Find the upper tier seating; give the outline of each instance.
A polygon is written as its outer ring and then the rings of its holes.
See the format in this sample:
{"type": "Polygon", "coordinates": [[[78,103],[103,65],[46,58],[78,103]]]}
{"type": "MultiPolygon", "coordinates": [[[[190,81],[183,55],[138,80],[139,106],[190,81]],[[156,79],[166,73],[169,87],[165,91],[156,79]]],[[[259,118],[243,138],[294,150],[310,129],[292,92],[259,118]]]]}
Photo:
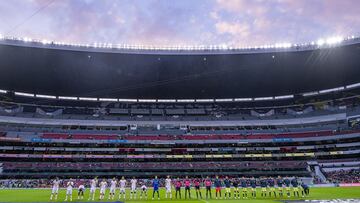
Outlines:
{"type": "Polygon", "coordinates": [[[44,133],[42,136],[42,138],[49,139],[83,139],[102,140],[113,140],[118,139],[118,135],[97,134],[72,134],[54,133],[44,133]]]}
{"type": "Polygon", "coordinates": [[[210,140],[233,139],[265,139],[288,138],[303,138],[310,137],[329,136],[341,134],[349,134],[358,132],[360,131],[351,130],[339,132],[326,130],[328,131],[322,131],[300,132],[289,133],[271,134],[234,134],[212,135],[125,135],[121,136],[112,134],[75,134],[53,133],[44,133],[40,138],[53,139],[81,139],[104,140],[114,140],[118,139],[131,140],[210,140]]]}
{"type": "Polygon", "coordinates": [[[150,162],[146,163],[136,162],[98,162],[94,163],[80,162],[75,163],[69,162],[4,162],[3,165],[5,170],[22,169],[36,170],[41,169],[95,169],[114,169],[118,168],[125,169],[169,169],[171,168],[184,169],[227,168],[245,169],[256,168],[270,169],[281,168],[305,168],[307,165],[307,163],[303,161],[280,161],[276,162],[272,161],[264,162],[255,161],[251,162],[242,162],[236,161],[230,162],[150,162]]]}

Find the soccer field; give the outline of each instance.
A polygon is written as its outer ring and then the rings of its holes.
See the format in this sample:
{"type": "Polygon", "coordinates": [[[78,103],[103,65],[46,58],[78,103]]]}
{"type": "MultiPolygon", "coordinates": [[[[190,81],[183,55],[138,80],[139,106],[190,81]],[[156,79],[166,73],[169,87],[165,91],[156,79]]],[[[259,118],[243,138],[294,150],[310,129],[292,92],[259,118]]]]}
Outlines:
{"type": "MultiPolygon", "coordinates": [[[[114,202],[129,202],[134,203],[157,202],[169,202],[178,203],[182,202],[193,203],[233,203],[237,202],[252,203],[250,202],[259,203],[265,203],[278,202],[281,200],[297,200],[294,197],[281,199],[277,198],[261,198],[260,195],[261,193],[259,189],[257,192],[257,199],[251,199],[253,198],[237,200],[233,199],[229,200],[221,199],[222,200],[211,199],[207,200],[205,199],[199,200],[195,199],[196,196],[193,190],[191,195],[193,199],[189,200],[164,199],[165,193],[164,189],[160,191],[161,200],[152,200],[151,195],[153,190],[148,190],[148,196],[149,196],[148,200],[128,200],[130,199],[122,200],[114,200],[114,202]]],[[[49,199],[51,191],[50,189],[0,189],[0,202],[50,202],[49,199]]],[[[330,199],[360,199],[360,187],[348,187],[346,188],[311,188],[310,192],[310,196],[305,199],[323,199],[321,200],[330,199]]],[[[83,201],[77,200],[77,195],[74,189],[73,196],[73,202],[87,202],[88,196],[89,194],[87,190],[83,201]]],[[[65,189],[61,189],[59,195],[57,202],[63,202],[65,198],[65,189]]],[[[99,195],[97,190],[96,198],[95,202],[100,202],[98,199],[99,195]]],[[[101,202],[109,202],[106,194],[106,200],[101,202]]],[[[129,198],[129,193],[127,190],[127,198],[129,198]]],[[[203,196],[205,193],[203,190],[203,196]]],[[[213,196],[214,199],[214,193],[213,196]]]]}

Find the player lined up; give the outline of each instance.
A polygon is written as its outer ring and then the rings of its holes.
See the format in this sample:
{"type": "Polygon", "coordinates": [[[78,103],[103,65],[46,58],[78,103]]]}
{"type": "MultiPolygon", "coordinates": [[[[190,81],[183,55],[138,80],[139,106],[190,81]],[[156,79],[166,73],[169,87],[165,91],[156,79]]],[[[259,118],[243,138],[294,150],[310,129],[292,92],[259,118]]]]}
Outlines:
{"type": "MultiPolygon", "coordinates": [[[[205,186],[205,195],[206,199],[212,198],[212,187],[215,187],[215,199],[222,199],[222,190],[225,189],[224,196],[225,199],[246,199],[250,197],[253,198],[257,198],[257,192],[256,188],[260,185],[262,198],[271,197],[284,197],[285,192],[286,197],[290,197],[292,192],[294,197],[300,197],[300,191],[302,196],[303,197],[309,195],[309,188],[304,182],[299,182],[297,178],[293,178],[291,179],[287,177],[283,178],[267,178],[263,177],[258,179],[253,178],[232,178],[226,177],[221,180],[218,176],[213,180],[207,176],[204,180],[197,178],[191,179],[187,176],[182,180],[179,178],[173,181],[168,175],[164,183],[166,199],[173,199],[172,188],[175,187],[175,199],[182,199],[182,193],[181,189],[184,188],[185,192],[184,197],[186,199],[191,199],[191,193],[192,187],[194,187],[197,199],[202,199],[201,187],[205,186]],[[251,195],[247,195],[249,191],[251,195]]],[[[114,177],[110,182],[108,200],[114,200],[117,188],[119,186],[119,194],[118,199],[126,199],[126,193],[127,181],[124,176],[118,181],[114,177]]],[[[99,186],[100,192],[99,200],[104,200],[108,186],[108,182],[104,179],[99,183],[96,177],[90,181],[90,189],[88,201],[93,200],[94,202],[97,186],[99,186]]],[[[148,197],[146,182],[144,181],[138,181],[134,176],[130,181],[130,199],[136,199],[138,183],[140,183],[140,199],[148,197]]],[[[160,181],[156,176],[152,181],[152,189],[153,187],[152,199],[160,199],[159,189],[160,187],[160,181]]],[[[50,200],[57,200],[60,185],[60,181],[57,177],[53,182],[53,186],[50,200]]],[[[74,185],[74,182],[71,178],[66,184],[66,196],[65,201],[72,200],[72,193],[74,185]]],[[[84,197],[85,187],[83,183],[78,183],[78,199],[83,199],[84,197]]]]}

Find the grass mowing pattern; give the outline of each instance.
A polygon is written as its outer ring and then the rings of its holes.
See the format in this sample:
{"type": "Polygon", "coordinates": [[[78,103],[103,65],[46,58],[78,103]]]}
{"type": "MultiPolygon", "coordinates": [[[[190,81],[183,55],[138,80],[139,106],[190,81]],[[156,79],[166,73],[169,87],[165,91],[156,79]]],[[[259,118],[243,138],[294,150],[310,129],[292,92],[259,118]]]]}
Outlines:
{"type": "MultiPolygon", "coordinates": [[[[280,198],[261,198],[260,196],[261,192],[258,188],[257,193],[257,199],[252,199],[251,197],[248,199],[233,199],[229,200],[221,199],[222,200],[211,199],[207,200],[205,199],[199,200],[195,199],[187,200],[178,200],[174,199],[175,195],[173,190],[173,200],[164,199],[165,195],[165,190],[161,188],[160,192],[161,200],[151,200],[152,191],[150,188],[148,191],[148,200],[119,200],[123,202],[138,203],[156,202],[189,203],[233,203],[237,202],[246,203],[264,203],[279,202],[280,198]]],[[[49,197],[50,197],[51,189],[0,189],[0,202],[50,202],[49,197]]],[[[349,199],[353,198],[356,199],[360,199],[360,187],[348,187],[344,188],[310,188],[310,196],[305,199],[349,199]]],[[[89,188],[85,192],[84,200],[77,200],[77,190],[74,190],[73,195],[73,202],[87,202],[88,197],[89,193],[89,188]]],[[[59,192],[58,201],[56,202],[64,202],[66,189],[61,189],[59,192]]],[[[99,201],[98,200],[99,194],[99,190],[97,190],[95,202],[99,201]]],[[[193,189],[191,192],[192,198],[196,197],[195,191],[193,189]]],[[[282,198],[285,200],[294,200],[298,198],[290,197],[292,198],[282,198]]],[[[130,198],[129,190],[127,190],[126,198],[130,198]]],[[[106,200],[101,202],[108,202],[107,200],[108,194],[106,194],[106,200]]],[[[206,191],[202,191],[203,197],[204,197],[206,191]]],[[[224,189],[222,193],[224,199],[224,189]]],[[[213,189],[213,198],[215,193],[213,189]]],[[[116,197],[119,196],[117,192],[116,197]]],[[[119,201],[118,199],[113,201],[119,201]]],[[[138,191],[138,195],[140,194],[138,191]]]]}

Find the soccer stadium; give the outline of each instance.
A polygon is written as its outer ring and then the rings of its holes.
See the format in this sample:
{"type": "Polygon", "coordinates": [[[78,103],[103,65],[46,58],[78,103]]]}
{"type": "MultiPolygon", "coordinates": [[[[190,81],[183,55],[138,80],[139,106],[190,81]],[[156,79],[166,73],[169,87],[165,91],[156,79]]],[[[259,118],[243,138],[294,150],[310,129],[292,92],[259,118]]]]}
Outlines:
{"type": "MultiPolygon", "coordinates": [[[[14,30],[19,30],[33,18],[61,3],[55,0],[46,2],[13,28],[12,32],[0,34],[0,202],[117,202],[143,203],[148,202],[229,203],[242,202],[246,203],[289,202],[295,203],[340,202],[360,202],[360,36],[354,32],[347,36],[335,35],[325,38],[298,43],[274,43],[252,46],[241,46],[227,44],[213,45],[162,45],[67,42],[11,35],[14,30]]],[[[84,1],[88,4],[101,4],[100,2],[84,1]]],[[[9,4],[0,2],[6,8],[9,4]]]]}

